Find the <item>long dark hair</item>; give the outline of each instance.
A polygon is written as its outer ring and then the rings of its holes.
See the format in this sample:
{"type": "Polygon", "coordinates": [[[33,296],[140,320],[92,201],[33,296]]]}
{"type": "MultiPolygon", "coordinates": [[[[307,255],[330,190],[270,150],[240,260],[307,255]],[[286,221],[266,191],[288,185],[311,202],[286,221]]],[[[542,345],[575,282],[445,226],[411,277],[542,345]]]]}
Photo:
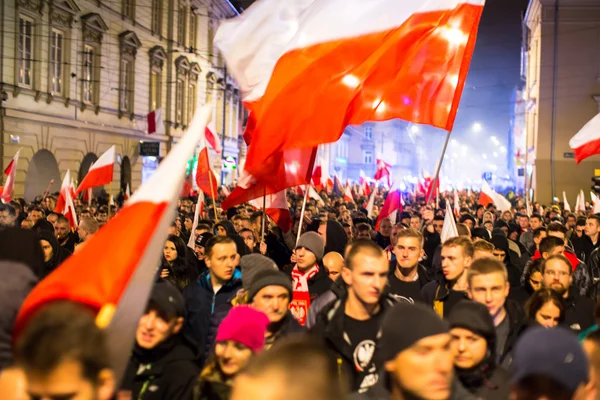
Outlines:
{"type": "Polygon", "coordinates": [[[530,321],[535,321],[535,315],[545,303],[552,302],[560,311],[559,323],[564,322],[566,307],[564,300],[558,292],[552,289],[543,288],[531,294],[532,295],[525,305],[525,309],[527,317],[530,321]]]}
{"type": "Polygon", "coordinates": [[[162,255],[162,269],[169,269],[170,275],[165,279],[181,289],[197,278],[195,268],[192,269],[188,261],[187,248],[186,244],[180,237],[173,235],[169,235],[166,241],[169,241],[173,243],[177,252],[177,257],[170,265],[162,255]]]}

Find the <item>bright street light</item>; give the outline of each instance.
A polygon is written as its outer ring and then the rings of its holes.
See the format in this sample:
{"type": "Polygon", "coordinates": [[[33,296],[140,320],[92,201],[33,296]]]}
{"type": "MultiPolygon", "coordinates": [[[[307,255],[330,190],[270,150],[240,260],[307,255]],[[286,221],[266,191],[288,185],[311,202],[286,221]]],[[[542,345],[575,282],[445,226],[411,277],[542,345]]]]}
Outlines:
{"type": "Polygon", "coordinates": [[[482,158],[485,159],[487,159],[487,154],[482,154],[482,158]]]}
{"type": "Polygon", "coordinates": [[[477,133],[481,131],[482,129],[482,125],[479,123],[477,122],[473,124],[472,127],[473,132],[477,133]]]}
{"type": "Polygon", "coordinates": [[[415,134],[419,132],[420,130],[418,126],[414,125],[412,125],[411,128],[411,133],[415,134]]]}
{"type": "Polygon", "coordinates": [[[493,152],[493,155],[496,159],[498,157],[498,153],[497,152],[493,152]]]}
{"type": "Polygon", "coordinates": [[[500,150],[502,153],[506,153],[507,152],[507,148],[505,146],[501,146],[500,150]]]}

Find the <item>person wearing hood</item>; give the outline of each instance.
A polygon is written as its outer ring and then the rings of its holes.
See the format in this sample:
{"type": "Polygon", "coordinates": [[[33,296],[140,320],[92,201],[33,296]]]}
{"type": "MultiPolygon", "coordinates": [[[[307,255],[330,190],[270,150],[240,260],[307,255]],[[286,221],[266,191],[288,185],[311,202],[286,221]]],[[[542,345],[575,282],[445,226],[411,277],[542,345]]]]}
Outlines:
{"type": "Polygon", "coordinates": [[[269,218],[265,222],[264,238],[261,238],[262,231],[262,225],[263,211],[255,211],[250,218],[250,221],[252,229],[258,242],[261,242],[261,239],[265,241],[267,251],[266,255],[274,261],[281,270],[290,263],[291,250],[285,245],[284,240],[273,233],[269,228],[269,218]]]}
{"type": "Polygon", "coordinates": [[[194,400],[228,400],[231,396],[234,378],[245,368],[255,354],[263,350],[265,341],[265,332],[270,321],[265,314],[253,308],[246,306],[240,306],[232,309],[219,327],[217,334],[214,352],[204,368],[199,378],[195,389],[194,400]]]}
{"type": "Polygon", "coordinates": [[[466,389],[478,397],[488,400],[507,400],[509,393],[509,373],[496,365],[496,333],[492,318],[484,305],[468,300],[461,300],[453,309],[448,318],[452,340],[452,351],[454,355],[454,363],[455,371],[459,380],[466,389]]]}
{"type": "Polygon", "coordinates": [[[0,231],[0,271],[3,277],[0,281],[0,304],[2,304],[2,311],[0,315],[0,371],[11,364],[13,358],[12,337],[15,320],[22,303],[44,273],[45,269],[44,256],[38,240],[35,233],[18,228],[7,228],[0,231]]]}
{"type": "Polygon", "coordinates": [[[182,290],[188,285],[196,280],[199,276],[197,267],[195,261],[190,256],[190,250],[184,241],[180,237],[173,235],[169,235],[165,243],[163,250],[163,255],[161,263],[161,278],[171,283],[182,290]]]}
{"type": "Polygon", "coordinates": [[[41,230],[38,234],[39,241],[44,255],[44,270],[40,278],[42,279],[53,271],[69,257],[71,253],[63,247],[59,245],[58,241],[52,232],[45,230],[41,230]]]}
{"type": "Polygon", "coordinates": [[[521,273],[518,267],[515,266],[512,262],[512,257],[511,259],[512,252],[510,251],[508,239],[503,235],[492,235],[491,243],[494,245],[493,256],[505,265],[507,270],[508,275],[508,279],[510,284],[511,289],[515,289],[520,286],[521,273]]]}
{"type": "Polygon", "coordinates": [[[168,282],[163,281],[156,283],[152,291],[146,311],[139,321],[136,333],[134,348],[122,382],[121,392],[130,393],[130,399],[147,400],[192,399],[194,383],[200,372],[196,344],[181,333],[184,322],[185,305],[183,297],[177,288],[168,282]]]}
{"type": "Polygon", "coordinates": [[[319,220],[315,220],[306,229],[307,232],[316,232],[320,234],[324,242],[324,254],[331,252],[336,252],[340,254],[344,253],[348,240],[346,233],[342,225],[338,222],[334,220],[328,220],[324,222],[319,220]]]}
{"type": "Polygon", "coordinates": [[[203,357],[208,353],[214,341],[217,326],[210,324],[216,309],[222,304],[229,302],[237,293],[241,286],[241,273],[238,268],[240,258],[234,240],[227,236],[215,236],[209,240],[206,246],[205,261],[208,271],[201,275],[196,282],[189,284],[183,291],[186,308],[186,316],[184,328],[185,332],[197,342],[203,357]]]}

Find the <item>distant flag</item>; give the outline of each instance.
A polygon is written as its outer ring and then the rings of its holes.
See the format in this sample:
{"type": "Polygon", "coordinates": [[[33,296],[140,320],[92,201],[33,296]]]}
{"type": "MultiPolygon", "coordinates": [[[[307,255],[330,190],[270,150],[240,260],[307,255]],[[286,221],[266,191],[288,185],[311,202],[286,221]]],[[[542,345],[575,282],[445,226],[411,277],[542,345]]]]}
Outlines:
{"type": "Polygon", "coordinates": [[[366,207],[367,213],[368,218],[373,219],[374,215],[373,213],[375,197],[376,197],[378,189],[375,187],[370,196],[366,207]]]}
{"type": "Polygon", "coordinates": [[[320,206],[325,206],[325,204],[323,200],[313,187],[312,185],[309,185],[309,197],[317,201],[320,206]]]}
{"type": "Polygon", "coordinates": [[[16,153],[4,172],[7,177],[2,190],[0,199],[6,203],[10,202],[12,200],[14,193],[14,185],[19,156],[21,149],[19,149],[16,153]]]}
{"type": "Polygon", "coordinates": [[[344,200],[347,202],[354,202],[354,200],[353,195],[352,195],[350,186],[347,185],[345,188],[344,193],[344,200]]]}
{"type": "Polygon", "coordinates": [[[62,214],[66,217],[69,222],[70,227],[73,229],[77,228],[78,224],[76,211],[74,205],[72,195],[70,170],[67,170],[62,183],[54,212],[62,214]]]}
{"type": "MultiPolygon", "coordinates": [[[[288,206],[285,190],[275,194],[267,195],[264,200],[265,208],[265,213],[281,228],[284,233],[289,231],[292,227],[292,221],[288,206]]],[[[249,203],[257,209],[262,209],[263,205],[263,197],[249,201],[251,202],[249,203]]]]}
{"type": "Polygon", "coordinates": [[[497,209],[501,211],[510,211],[512,207],[511,203],[503,196],[497,193],[490,187],[488,183],[484,180],[482,184],[479,200],[479,204],[486,206],[490,203],[494,203],[497,209]]]}
{"type": "Polygon", "coordinates": [[[104,153],[97,160],[90,168],[75,192],[78,194],[87,189],[104,185],[111,183],[113,180],[113,175],[115,159],[115,146],[113,145],[104,153]]]}
{"type": "Polygon", "coordinates": [[[221,142],[217,133],[216,127],[215,123],[213,119],[205,129],[205,137],[206,141],[215,151],[219,155],[222,151],[222,147],[221,142]]]}
{"type": "Polygon", "coordinates": [[[162,108],[158,108],[150,112],[147,116],[147,128],[148,134],[165,134],[165,128],[163,119],[163,115],[162,108]]]}
{"type": "Polygon", "coordinates": [[[586,212],[585,199],[584,193],[581,189],[577,199],[576,209],[575,210],[576,212],[580,212],[580,211],[585,213],[586,212]]]}
{"type": "Polygon", "coordinates": [[[385,218],[389,218],[394,226],[396,222],[398,213],[401,213],[403,208],[401,198],[400,192],[394,187],[390,191],[381,209],[376,223],[375,230],[379,230],[380,222],[385,218]]]}
{"type": "Polygon", "coordinates": [[[195,208],[194,217],[192,228],[190,232],[190,237],[188,241],[187,246],[193,250],[195,249],[195,245],[196,237],[195,231],[198,225],[200,215],[204,213],[205,202],[204,193],[199,189],[197,203],[195,208]]]}
{"type": "Polygon", "coordinates": [[[454,211],[456,216],[458,217],[460,214],[460,202],[458,193],[456,189],[454,189],[454,211]]]}
{"type": "Polygon", "coordinates": [[[567,198],[566,193],[567,192],[563,191],[563,207],[565,211],[571,211],[571,210],[570,203],[569,205],[567,198]]]}
{"type": "Polygon", "coordinates": [[[377,169],[374,177],[375,181],[378,181],[385,177],[387,177],[388,183],[388,185],[391,185],[391,175],[390,171],[391,165],[385,162],[385,161],[381,159],[376,159],[377,169]]]}
{"type": "Polygon", "coordinates": [[[570,147],[574,150],[576,163],[578,163],[591,156],[596,154],[600,154],[600,114],[598,114],[588,122],[579,130],[577,134],[570,139],[569,143],[570,147]]]}
{"type": "Polygon", "coordinates": [[[441,238],[441,242],[443,243],[450,238],[459,236],[458,233],[455,220],[451,210],[450,205],[448,201],[446,204],[446,211],[443,224],[442,231],[440,236],[441,238]]]}

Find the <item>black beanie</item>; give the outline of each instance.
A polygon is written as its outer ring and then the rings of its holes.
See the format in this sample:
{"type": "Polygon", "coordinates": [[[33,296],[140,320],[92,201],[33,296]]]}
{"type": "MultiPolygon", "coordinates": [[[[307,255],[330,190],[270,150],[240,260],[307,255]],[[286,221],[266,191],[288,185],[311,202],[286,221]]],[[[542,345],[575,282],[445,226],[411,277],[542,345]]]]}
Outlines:
{"type": "Polygon", "coordinates": [[[409,348],[421,339],[439,334],[448,333],[448,329],[447,325],[431,308],[421,304],[398,303],[387,313],[382,324],[381,353],[384,361],[388,361],[394,358],[403,351],[409,348]]]}
{"type": "Polygon", "coordinates": [[[293,292],[292,281],[290,277],[281,271],[268,268],[269,269],[263,269],[257,272],[252,278],[248,291],[248,300],[251,302],[256,294],[263,288],[269,286],[280,286],[285,288],[289,293],[291,299],[293,292]]]}
{"type": "Polygon", "coordinates": [[[454,305],[448,317],[450,328],[463,328],[473,332],[481,336],[487,340],[494,338],[496,333],[493,321],[487,308],[485,305],[466,299],[460,301],[454,305]]]}

